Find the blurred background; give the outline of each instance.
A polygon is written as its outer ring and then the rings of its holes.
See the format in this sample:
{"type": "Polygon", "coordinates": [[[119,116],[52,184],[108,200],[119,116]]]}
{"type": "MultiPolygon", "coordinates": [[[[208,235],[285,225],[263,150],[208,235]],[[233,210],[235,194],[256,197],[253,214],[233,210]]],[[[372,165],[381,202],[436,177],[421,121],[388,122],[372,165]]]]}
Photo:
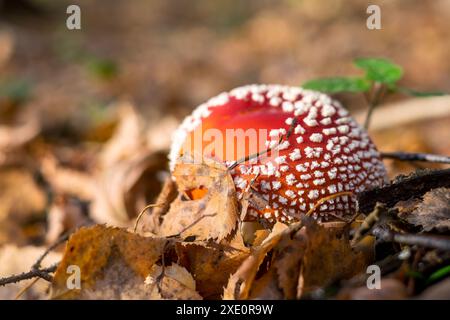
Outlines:
{"type": "MultiPolygon", "coordinates": [[[[406,72],[402,84],[415,89],[450,91],[450,0],[423,1],[415,0],[364,1],[358,0],[286,0],[212,1],[166,0],[162,1],[126,0],[92,1],[0,0],[0,276],[26,270],[39,251],[68,230],[91,223],[104,223],[128,227],[141,208],[155,199],[167,174],[166,155],[171,133],[181,119],[200,103],[221,92],[249,83],[277,83],[297,86],[313,78],[331,76],[360,75],[351,63],[355,57],[386,57],[403,66],[406,72]],[[366,29],[367,7],[370,3],[381,6],[382,31],[366,29]],[[81,30],[68,30],[66,9],[72,3],[81,7],[81,30]]],[[[394,96],[388,101],[396,107],[395,122],[386,108],[381,119],[374,119],[373,137],[380,150],[450,154],[450,100],[424,102],[418,117],[410,119],[409,101],[400,96],[394,96]],[[433,108],[442,108],[446,109],[434,116],[433,108]]],[[[363,114],[366,107],[363,97],[356,95],[338,95],[354,114],[363,114]]],[[[386,161],[391,177],[414,170],[418,166],[386,161]]],[[[13,298],[19,288],[0,288],[0,298],[13,298]]],[[[41,293],[37,286],[26,298],[39,298],[41,293]]]]}

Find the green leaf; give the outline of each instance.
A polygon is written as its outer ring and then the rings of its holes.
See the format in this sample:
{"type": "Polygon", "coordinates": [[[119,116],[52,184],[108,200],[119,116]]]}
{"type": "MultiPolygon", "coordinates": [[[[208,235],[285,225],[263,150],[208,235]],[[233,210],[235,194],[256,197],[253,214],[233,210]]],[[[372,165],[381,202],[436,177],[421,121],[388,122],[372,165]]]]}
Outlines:
{"type": "Polygon", "coordinates": [[[374,81],[391,85],[401,79],[403,75],[403,71],[402,67],[393,63],[386,59],[376,58],[361,58],[354,60],[354,64],[358,67],[366,71],[366,75],[367,79],[374,81]]]}
{"type": "Polygon", "coordinates": [[[303,84],[302,88],[320,91],[329,93],[348,92],[363,92],[369,90],[370,86],[371,86],[370,82],[365,79],[358,78],[340,77],[336,77],[332,78],[326,78],[311,80],[303,84]]]}
{"type": "Polygon", "coordinates": [[[426,283],[429,284],[438,280],[446,276],[450,275],[450,265],[448,265],[436,271],[429,276],[426,283]]]}
{"type": "Polygon", "coordinates": [[[448,93],[437,91],[431,91],[427,92],[423,91],[416,91],[416,90],[404,87],[398,87],[397,90],[407,95],[418,97],[426,97],[439,96],[448,95],[448,93]]]}

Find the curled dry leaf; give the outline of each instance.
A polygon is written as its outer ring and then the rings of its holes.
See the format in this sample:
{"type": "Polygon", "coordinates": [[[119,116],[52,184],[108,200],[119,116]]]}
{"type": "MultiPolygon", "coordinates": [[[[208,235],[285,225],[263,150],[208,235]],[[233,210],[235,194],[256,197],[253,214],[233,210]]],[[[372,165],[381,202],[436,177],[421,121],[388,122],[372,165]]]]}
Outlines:
{"type": "Polygon", "coordinates": [[[405,219],[411,224],[422,227],[424,231],[430,231],[434,229],[443,232],[450,230],[450,188],[438,188],[430,191],[425,194],[422,202],[417,205],[415,209],[411,213],[406,215],[405,219]]]}
{"type": "Polygon", "coordinates": [[[55,158],[50,155],[42,159],[41,166],[41,171],[44,176],[46,181],[50,184],[55,193],[72,195],[84,200],[92,200],[95,193],[95,181],[89,174],[73,169],[60,166],[55,158]]]}
{"type": "Polygon", "coordinates": [[[144,280],[150,274],[155,263],[160,260],[163,254],[168,240],[159,238],[145,238],[118,228],[109,228],[100,225],[89,228],[82,228],[70,237],[65,249],[64,256],[56,271],[52,285],[52,299],[88,299],[92,298],[111,299],[151,298],[151,292],[145,288],[144,280]],[[68,289],[67,284],[69,277],[74,273],[67,272],[69,266],[76,266],[80,269],[81,289],[68,289]]]}
{"type": "Polygon", "coordinates": [[[111,167],[120,162],[132,158],[137,153],[145,149],[145,129],[143,120],[133,105],[125,101],[123,102],[119,102],[117,106],[119,123],[113,135],[105,145],[102,150],[99,156],[100,167],[105,168],[111,167]]]}
{"type": "Polygon", "coordinates": [[[91,211],[93,219],[100,223],[105,223],[125,227],[130,225],[132,218],[156,196],[160,189],[161,183],[156,176],[158,172],[165,169],[166,155],[161,152],[155,152],[149,149],[145,135],[146,129],[141,116],[131,104],[125,102],[118,106],[120,120],[119,124],[113,136],[104,147],[99,156],[98,170],[95,174],[96,187],[94,193],[94,198],[91,211]]]}
{"type": "Polygon", "coordinates": [[[215,239],[219,241],[225,238],[236,228],[238,219],[238,207],[235,192],[234,183],[225,166],[216,162],[211,161],[200,164],[188,163],[181,163],[176,166],[173,175],[178,187],[178,196],[172,204],[169,211],[164,217],[160,230],[160,235],[169,236],[178,234],[182,237],[194,236],[199,240],[215,239]]]}
{"type": "Polygon", "coordinates": [[[150,273],[146,278],[145,282],[151,289],[152,296],[156,299],[169,299],[174,300],[178,299],[187,300],[200,300],[202,298],[196,290],[196,282],[190,273],[183,267],[175,263],[171,265],[164,267],[158,265],[154,265],[150,273]]]}
{"type": "Polygon", "coordinates": [[[158,153],[142,152],[137,154],[131,159],[117,163],[111,167],[105,168],[96,175],[96,186],[95,197],[92,204],[91,213],[91,217],[99,223],[107,223],[117,226],[126,227],[130,225],[133,217],[150,201],[151,201],[160,188],[160,183],[155,177],[156,172],[163,169],[162,160],[165,156],[158,153]]]}

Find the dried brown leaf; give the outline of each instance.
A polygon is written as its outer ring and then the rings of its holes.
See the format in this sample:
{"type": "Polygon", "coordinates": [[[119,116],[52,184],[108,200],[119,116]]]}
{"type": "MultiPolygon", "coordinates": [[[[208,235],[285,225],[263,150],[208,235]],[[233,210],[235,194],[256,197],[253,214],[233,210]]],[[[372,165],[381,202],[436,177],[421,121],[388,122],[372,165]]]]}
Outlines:
{"type": "Polygon", "coordinates": [[[89,298],[112,298],[116,299],[123,298],[150,298],[150,291],[145,289],[144,280],[150,273],[154,264],[160,259],[164,252],[167,240],[159,238],[145,238],[118,228],[109,228],[99,225],[91,228],[82,228],[69,238],[63,258],[56,271],[52,285],[52,298],[64,299],[89,298]],[[67,272],[69,265],[74,265],[80,267],[81,289],[68,289],[66,284],[68,279],[72,274],[67,272]]]}
{"type": "Polygon", "coordinates": [[[414,225],[422,226],[424,231],[430,231],[435,229],[441,232],[450,230],[450,188],[438,188],[430,191],[425,194],[421,203],[416,206],[418,207],[404,218],[409,222],[414,225]]]}
{"type": "Polygon", "coordinates": [[[160,229],[160,234],[164,236],[168,236],[180,234],[184,238],[190,236],[194,236],[199,240],[215,239],[219,241],[225,238],[236,228],[238,219],[238,208],[236,200],[234,184],[232,179],[224,165],[214,162],[199,164],[183,163],[176,165],[173,175],[176,181],[179,193],[178,196],[172,204],[168,213],[164,216],[164,220],[160,229]],[[192,200],[186,195],[193,190],[205,190],[203,197],[199,199],[192,200]]]}
{"type": "Polygon", "coordinates": [[[158,265],[154,265],[150,273],[146,279],[145,282],[151,289],[152,294],[155,298],[160,297],[164,299],[169,299],[174,300],[178,299],[183,300],[198,300],[203,299],[196,290],[196,284],[194,279],[190,273],[183,267],[175,263],[171,265],[163,268],[158,265]]]}
{"type": "Polygon", "coordinates": [[[234,274],[230,278],[225,288],[223,297],[225,300],[246,299],[249,297],[251,289],[256,277],[258,271],[268,252],[271,251],[283,235],[293,228],[296,228],[297,224],[292,226],[289,228],[284,224],[277,222],[274,226],[269,236],[263,241],[261,245],[253,249],[250,255],[243,262],[234,274]]]}
{"type": "Polygon", "coordinates": [[[368,263],[366,259],[367,256],[361,252],[357,252],[352,249],[348,237],[348,232],[340,228],[325,228],[319,225],[314,221],[308,219],[306,227],[306,246],[304,255],[302,259],[302,264],[298,282],[297,293],[297,297],[300,298],[315,289],[328,285],[337,280],[349,278],[365,269],[368,263]]]}
{"type": "Polygon", "coordinates": [[[226,285],[230,275],[234,273],[249,254],[249,249],[244,249],[236,248],[230,245],[218,245],[212,246],[184,243],[177,244],[177,250],[182,265],[186,267],[193,275],[196,281],[198,292],[206,299],[219,299],[222,295],[224,286],[226,285]]]}

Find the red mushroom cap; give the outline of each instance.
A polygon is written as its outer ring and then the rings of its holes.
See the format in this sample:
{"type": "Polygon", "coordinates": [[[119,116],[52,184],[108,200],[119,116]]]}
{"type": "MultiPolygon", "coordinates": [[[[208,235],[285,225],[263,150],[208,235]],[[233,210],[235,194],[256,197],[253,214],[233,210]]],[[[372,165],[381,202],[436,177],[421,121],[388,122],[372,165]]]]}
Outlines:
{"type": "Polygon", "coordinates": [[[241,162],[231,171],[238,195],[244,192],[252,181],[252,187],[259,192],[268,204],[263,210],[250,207],[245,220],[264,219],[270,222],[296,220],[316,206],[312,215],[320,220],[328,220],[334,217],[343,217],[354,213],[356,209],[356,193],[382,184],[386,178],[386,172],[377,150],[367,134],[338,102],[321,93],[300,88],[276,85],[251,85],[237,88],[228,93],[223,93],[201,105],[189,116],[183,122],[174,134],[170,157],[172,170],[182,154],[188,152],[199,153],[205,156],[212,157],[231,165],[243,157],[269,150],[266,155],[241,162]],[[331,197],[317,207],[318,201],[326,197],[331,197]],[[229,133],[236,134],[233,139],[226,139],[229,133]],[[338,194],[352,192],[352,196],[338,194]],[[218,143],[221,134],[223,139],[218,143]]]}

